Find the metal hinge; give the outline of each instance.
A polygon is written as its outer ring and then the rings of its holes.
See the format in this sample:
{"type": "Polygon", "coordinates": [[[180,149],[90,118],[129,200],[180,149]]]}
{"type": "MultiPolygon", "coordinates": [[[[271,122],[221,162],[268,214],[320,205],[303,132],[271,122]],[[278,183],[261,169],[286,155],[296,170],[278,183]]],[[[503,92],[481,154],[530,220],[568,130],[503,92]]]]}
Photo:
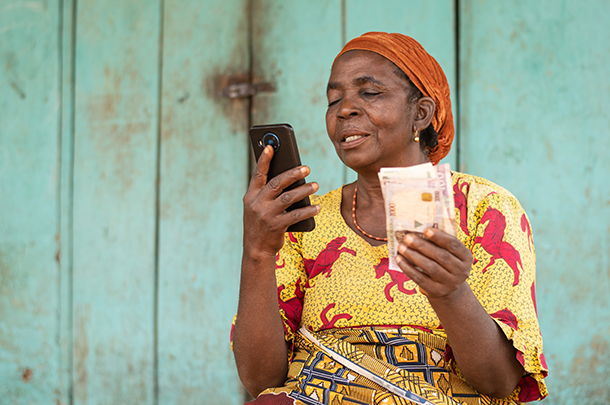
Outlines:
{"type": "Polygon", "coordinates": [[[246,82],[244,83],[237,83],[229,85],[221,90],[220,93],[221,96],[229,98],[241,98],[253,96],[261,92],[274,92],[275,88],[273,84],[269,83],[258,83],[254,84],[252,83],[246,82]]]}

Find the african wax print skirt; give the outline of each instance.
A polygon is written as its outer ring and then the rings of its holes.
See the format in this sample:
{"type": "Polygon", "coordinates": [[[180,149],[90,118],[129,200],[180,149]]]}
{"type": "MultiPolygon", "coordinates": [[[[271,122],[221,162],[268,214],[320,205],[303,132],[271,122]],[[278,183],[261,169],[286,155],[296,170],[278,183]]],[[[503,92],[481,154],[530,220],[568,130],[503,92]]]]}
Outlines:
{"type": "Polygon", "coordinates": [[[301,405],[340,404],[402,405],[413,404],[431,405],[484,404],[518,404],[518,390],[506,399],[497,399],[477,393],[471,386],[451,370],[450,361],[446,357],[446,342],[443,338],[412,328],[365,327],[357,328],[329,329],[314,333],[302,327],[295,336],[295,352],[285,386],[266,390],[252,404],[276,403],[301,405]]]}

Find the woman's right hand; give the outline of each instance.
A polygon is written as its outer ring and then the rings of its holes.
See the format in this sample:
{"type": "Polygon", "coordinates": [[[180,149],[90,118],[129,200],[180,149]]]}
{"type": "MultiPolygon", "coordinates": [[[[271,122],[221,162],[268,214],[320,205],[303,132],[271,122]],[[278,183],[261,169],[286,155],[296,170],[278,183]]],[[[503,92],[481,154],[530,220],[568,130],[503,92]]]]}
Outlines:
{"type": "Polygon", "coordinates": [[[233,336],[233,347],[239,376],[244,386],[254,397],[266,388],[284,385],[288,369],[288,351],[284,336],[284,328],[278,307],[277,285],[275,275],[275,259],[284,242],[284,234],[289,226],[299,221],[313,216],[319,212],[319,206],[311,206],[286,212],[287,208],[293,203],[316,192],[319,188],[316,183],[305,184],[292,190],[282,193],[285,188],[297,181],[305,178],[309,173],[309,168],[302,166],[287,171],[266,182],[271,160],[273,156],[273,147],[267,146],[260,157],[244,198],[244,242],[238,311],[233,336]]]}
{"type": "Polygon", "coordinates": [[[273,149],[270,145],[263,150],[253,174],[247,191],[243,199],[244,207],[244,252],[275,256],[283,246],[284,234],[289,226],[302,220],[312,217],[318,213],[320,209],[318,205],[313,205],[288,212],[285,211],[290,205],[316,192],[319,188],[317,183],[308,183],[289,191],[282,193],[284,189],[297,181],[305,178],[311,172],[307,166],[300,166],[287,171],[273,178],[267,184],[267,176],[271,160],[273,156],[273,149]]]}

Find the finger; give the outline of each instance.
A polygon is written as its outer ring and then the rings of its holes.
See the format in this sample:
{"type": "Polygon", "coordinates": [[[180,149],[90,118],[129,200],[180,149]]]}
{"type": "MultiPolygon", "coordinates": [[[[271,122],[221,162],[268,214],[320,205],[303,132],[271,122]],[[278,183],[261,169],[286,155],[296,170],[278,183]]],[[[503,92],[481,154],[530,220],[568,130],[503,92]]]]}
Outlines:
{"type": "Polygon", "coordinates": [[[437,245],[445,249],[456,257],[462,261],[468,260],[471,255],[470,250],[458,239],[454,236],[447,233],[439,229],[427,228],[424,232],[425,237],[429,240],[433,242],[437,245]]]}
{"type": "Polygon", "coordinates": [[[432,241],[423,239],[412,234],[407,234],[404,239],[404,244],[411,250],[417,251],[428,258],[433,260],[444,268],[450,271],[458,266],[462,265],[462,261],[451,252],[443,247],[438,245],[432,241]]]}
{"type": "Polygon", "coordinates": [[[313,194],[318,191],[319,187],[318,183],[313,182],[311,183],[307,183],[289,191],[287,191],[279,195],[274,201],[274,210],[281,212],[285,211],[288,207],[297,202],[313,194]]]}
{"type": "Polygon", "coordinates": [[[426,289],[432,285],[433,281],[429,276],[409,263],[404,257],[398,255],[396,258],[396,262],[406,276],[407,276],[412,280],[419,286],[426,289]]]}
{"type": "Polygon", "coordinates": [[[287,227],[294,224],[298,222],[312,217],[316,215],[320,212],[320,205],[311,205],[306,207],[297,209],[281,214],[280,219],[287,229],[287,227]]]}
{"type": "Polygon", "coordinates": [[[400,244],[398,248],[399,254],[406,259],[407,263],[411,266],[427,275],[434,280],[440,282],[446,280],[449,275],[451,274],[450,271],[440,265],[435,261],[415,250],[409,248],[404,244],[400,244]]]}
{"type": "Polygon", "coordinates": [[[269,180],[263,192],[266,198],[273,199],[277,198],[285,189],[294,183],[305,178],[311,172],[308,166],[300,166],[286,171],[276,176],[269,180]]]}
{"type": "Polygon", "coordinates": [[[270,165],[274,153],[273,146],[267,145],[263,150],[259,158],[251,178],[250,186],[260,190],[260,189],[264,188],[267,183],[267,177],[270,165]]]}

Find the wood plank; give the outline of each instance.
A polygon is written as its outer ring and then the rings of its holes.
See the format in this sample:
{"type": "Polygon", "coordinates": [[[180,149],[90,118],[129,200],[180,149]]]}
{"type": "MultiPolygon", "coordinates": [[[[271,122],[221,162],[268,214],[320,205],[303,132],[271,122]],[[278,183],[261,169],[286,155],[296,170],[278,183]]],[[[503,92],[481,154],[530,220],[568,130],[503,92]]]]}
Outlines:
{"type": "Polygon", "coordinates": [[[0,6],[0,65],[2,69],[0,84],[0,327],[0,403],[48,403],[62,400],[61,387],[62,378],[59,316],[60,310],[60,271],[57,259],[59,244],[59,203],[60,147],[59,134],[61,101],[60,96],[60,1],[53,0],[46,2],[3,2],[0,6]]]}
{"type": "Polygon", "coordinates": [[[159,365],[159,404],[244,403],[229,341],[231,322],[237,307],[242,235],[242,198],[248,182],[248,99],[223,99],[216,94],[232,78],[248,78],[249,66],[247,0],[214,1],[184,0],[165,0],[164,20],[162,124],[159,244],[159,331],[158,335],[159,365]]]}
{"type": "Polygon", "coordinates": [[[73,377],[72,313],[73,261],[73,199],[74,115],[74,27],[74,14],[75,0],[63,0],[61,8],[61,112],[61,162],[60,195],[60,247],[59,251],[60,267],[60,308],[59,312],[60,320],[58,341],[61,346],[60,365],[61,363],[59,398],[57,405],[69,405],[72,397],[73,377]]]}
{"type": "Polygon", "coordinates": [[[511,2],[463,2],[461,13],[462,87],[462,152],[467,171],[499,183],[514,193],[526,209],[532,224],[538,261],[537,286],[538,309],[550,371],[548,404],[610,403],[610,393],[607,376],[610,371],[610,259],[610,186],[608,182],[610,143],[609,130],[610,80],[607,69],[610,62],[610,10],[607,1],[568,2],[519,0],[511,2]]]}
{"type": "MultiPolygon", "coordinates": [[[[368,0],[346,0],[346,41],[370,31],[398,32],[412,37],[420,43],[437,61],[442,67],[450,86],[454,122],[457,130],[457,111],[456,50],[455,13],[454,0],[434,0],[430,1],[408,0],[387,0],[383,2],[383,7],[375,6],[368,0]]],[[[457,149],[459,134],[456,132],[452,149],[448,156],[443,159],[440,163],[450,163],[453,169],[457,169],[457,149]]],[[[349,173],[348,178],[355,180],[355,173],[348,169],[349,173]]]]}
{"type": "Polygon", "coordinates": [[[109,1],[84,0],[78,2],[77,13],[74,170],[74,256],[73,260],[74,350],[74,404],[154,404],[154,351],[156,178],[157,166],[160,2],[147,0],[109,1]]]}
{"type": "Polygon", "coordinates": [[[320,185],[319,195],[341,186],[344,179],[344,166],[337,156],[334,148],[327,135],[324,117],[327,109],[326,88],[332,62],[342,46],[341,31],[341,3],[337,0],[331,1],[321,0],[302,2],[280,2],[269,0],[253,0],[253,76],[255,82],[273,82],[277,88],[274,93],[256,95],[253,99],[252,124],[288,122],[294,127],[303,164],[311,166],[311,174],[307,181],[317,181],[320,185]]]}

